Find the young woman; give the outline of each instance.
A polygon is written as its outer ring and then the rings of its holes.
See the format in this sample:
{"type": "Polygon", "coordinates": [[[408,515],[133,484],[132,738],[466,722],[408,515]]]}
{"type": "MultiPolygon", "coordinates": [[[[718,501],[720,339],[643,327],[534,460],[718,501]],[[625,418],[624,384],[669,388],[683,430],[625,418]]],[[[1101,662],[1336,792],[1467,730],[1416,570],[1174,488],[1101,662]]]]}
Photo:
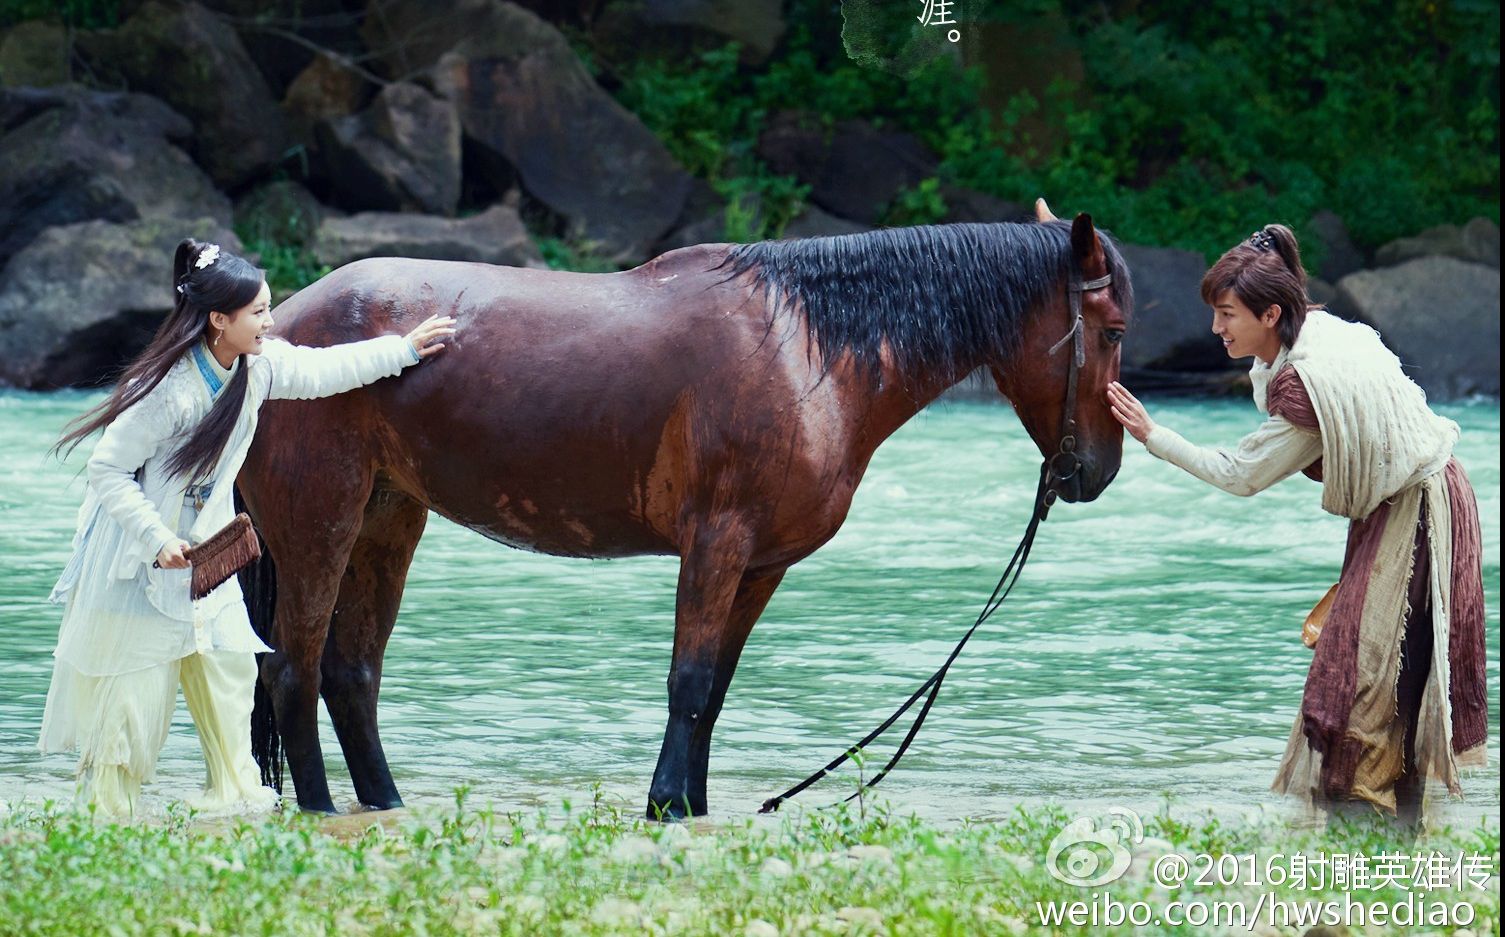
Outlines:
{"type": "Polygon", "coordinates": [[[1351,520],[1343,568],[1306,682],[1303,701],[1273,786],[1326,810],[1366,803],[1412,827],[1421,823],[1426,780],[1433,777],[1458,794],[1458,766],[1483,763],[1487,726],[1483,595],[1478,514],[1473,489],[1452,453],[1459,431],[1455,423],[1436,415],[1374,330],[1310,306],[1296,238],[1284,225],[1268,225],[1223,255],[1204,277],[1200,292],[1213,311],[1212,327],[1231,358],[1251,357],[1255,405],[1268,419],[1233,449],[1201,449],[1155,421],[1121,384],[1111,383],[1107,397],[1118,419],[1151,453],[1232,494],[1251,496],[1299,470],[1323,483],[1323,509],[1351,520]]]}
{"type": "Polygon", "coordinates": [[[217,246],[188,239],[179,244],[174,261],[175,306],[149,345],[127,368],[107,400],[70,424],[54,451],[70,450],[95,430],[104,430],[87,465],[88,483],[70,563],[51,594],[51,601],[65,606],[39,743],[42,752],[77,750],[78,801],[111,818],[135,814],[142,783],[153,778],[181,685],[202,745],[208,777],[197,805],[205,809],[259,809],[276,802],[275,792],[262,786],[250,753],[249,721],[256,675],[255,653],[269,651],[252,630],[235,576],[198,601],[190,600],[191,569],[184,550],[225,526],[234,516],[232,488],[255,433],[260,405],[267,399],[320,397],[344,392],[395,374],[444,348],[435,340],[454,333],[450,318],[431,317],[406,336],[391,335],[330,348],[301,348],[266,336],[273,323],[263,271],[217,246]]]}

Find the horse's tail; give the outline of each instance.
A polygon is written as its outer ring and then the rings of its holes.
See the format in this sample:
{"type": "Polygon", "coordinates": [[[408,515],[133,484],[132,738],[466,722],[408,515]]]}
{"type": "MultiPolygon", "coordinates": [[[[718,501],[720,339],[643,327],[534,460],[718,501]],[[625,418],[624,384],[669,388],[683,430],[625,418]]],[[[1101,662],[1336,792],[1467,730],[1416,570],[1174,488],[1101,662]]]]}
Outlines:
{"type": "MultiPolygon", "coordinates": [[[[282,792],[283,758],[273,702],[259,673],[255,683],[254,702],[250,722],[252,754],[260,769],[262,783],[282,792]]],[[[263,540],[260,559],[243,568],[238,575],[252,628],[261,640],[270,646],[276,601],[277,582],[275,565],[263,540]]],[[[235,492],[236,511],[244,511],[244,506],[237,488],[235,492]]],[[[258,664],[265,655],[258,655],[258,664]]]]}

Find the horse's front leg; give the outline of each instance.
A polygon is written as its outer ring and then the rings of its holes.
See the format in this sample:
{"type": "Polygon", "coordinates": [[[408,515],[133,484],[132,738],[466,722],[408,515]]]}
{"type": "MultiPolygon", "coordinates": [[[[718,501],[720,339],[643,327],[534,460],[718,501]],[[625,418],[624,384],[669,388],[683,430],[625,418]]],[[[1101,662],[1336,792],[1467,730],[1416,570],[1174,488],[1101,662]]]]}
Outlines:
{"type": "Polygon", "coordinates": [[[750,552],[750,536],[735,522],[719,529],[697,529],[684,555],[678,580],[674,648],[668,682],[668,722],[649,796],[646,815],[653,818],[706,814],[705,767],[711,730],[747,631],[732,628],[732,616],[750,552]]]}
{"type": "Polygon", "coordinates": [[[709,758],[713,728],[721,710],[745,642],[785,574],[783,569],[757,577],[745,575],[740,584],[723,632],[718,656],[715,662],[710,697],[692,736],[689,766],[689,786],[690,800],[701,804],[704,813],[709,758]]]}
{"type": "Polygon", "coordinates": [[[242,491],[266,540],[277,570],[277,597],[270,644],[275,650],[261,661],[261,678],[273,704],[277,726],[299,805],[305,811],[334,813],[318,733],[318,704],[321,686],[321,661],[341,580],[361,524],[361,509],[371,490],[371,476],[358,461],[329,451],[327,465],[304,464],[305,474],[263,471],[242,480],[242,491]]]}

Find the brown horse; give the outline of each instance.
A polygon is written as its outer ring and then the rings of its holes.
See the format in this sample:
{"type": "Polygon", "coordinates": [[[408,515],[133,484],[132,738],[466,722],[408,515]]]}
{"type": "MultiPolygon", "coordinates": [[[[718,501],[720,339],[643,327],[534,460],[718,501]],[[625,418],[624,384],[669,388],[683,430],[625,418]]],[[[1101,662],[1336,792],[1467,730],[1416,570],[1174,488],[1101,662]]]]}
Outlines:
{"type": "Polygon", "coordinates": [[[346,265],[278,308],[276,333],[299,344],[321,346],[406,330],[434,312],[456,317],[458,333],[443,354],[402,376],[328,399],[268,403],[238,486],[276,564],[275,582],[255,573],[245,579],[253,618],[276,651],[262,661],[261,675],[302,809],[333,811],[316,729],[316,701],[323,694],[361,802],[377,809],[401,805],[376,729],[383,651],[393,628],[407,571],[430,509],[491,539],[528,550],[573,557],[680,556],[666,733],[649,793],[649,815],[704,814],[711,734],[745,641],[788,568],[836,534],[875,448],[919,410],[973,370],[986,366],[1043,453],[1055,453],[1064,430],[1075,430],[1077,470],[1053,485],[1065,500],[1093,500],[1111,480],[1120,464],[1122,434],[1105,401],[1133,301],[1128,275],[1112,243],[1082,214],[1073,223],[971,224],[892,229],[846,236],[679,249],[619,274],[582,274],[411,259],[373,259],[346,265]],[[1081,393],[1066,392],[1072,359],[1081,393]],[[1075,282],[1082,312],[1078,323],[1068,287],[1075,282]]]}

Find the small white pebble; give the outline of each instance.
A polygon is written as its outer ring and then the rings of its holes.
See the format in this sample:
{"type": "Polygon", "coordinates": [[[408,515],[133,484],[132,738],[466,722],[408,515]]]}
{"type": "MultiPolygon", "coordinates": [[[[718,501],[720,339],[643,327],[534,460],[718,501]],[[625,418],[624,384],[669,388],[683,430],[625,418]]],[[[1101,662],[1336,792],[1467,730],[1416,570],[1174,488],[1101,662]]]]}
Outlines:
{"type": "Polygon", "coordinates": [[[611,859],[617,862],[628,863],[634,863],[651,861],[657,858],[659,851],[658,846],[651,840],[645,837],[635,836],[627,836],[619,840],[612,848],[610,854],[611,859]]]}
{"type": "Polygon", "coordinates": [[[679,822],[665,824],[661,828],[659,842],[665,845],[682,846],[688,843],[693,839],[694,835],[686,823],[679,822]]]}
{"type": "Polygon", "coordinates": [[[636,924],[640,922],[641,910],[636,903],[612,897],[608,897],[599,902],[591,911],[591,920],[596,923],[607,925],[628,924],[636,924]]]}
{"type": "Polygon", "coordinates": [[[772,923],[759,919],[755,919],[747,923],[745,930],[745,937],[779,937],[779,931],[772,923]]]}
{"type": "Polygon", "coordinates": [[[861,906],[844,906],[837,911],[837,918],[851,925],[868,926],[876,928],[881,927],[883,922],[882,914],[875,909],[861,906]]]}
{"type": "Polygon", "coordinates": [[[884,864],[892,864],[892,851],[886,847],[879,845],[856,845],[849,848],[848,855],[852,858],[864,862],[874,862],[884,864]]]}
{"type": "Polygon", "coordinates": [[[777,877],[784,877],[792,874],[793,868],[789,862],[776,857],[767,857],[760,867],[761,874],[777,877]]]}

